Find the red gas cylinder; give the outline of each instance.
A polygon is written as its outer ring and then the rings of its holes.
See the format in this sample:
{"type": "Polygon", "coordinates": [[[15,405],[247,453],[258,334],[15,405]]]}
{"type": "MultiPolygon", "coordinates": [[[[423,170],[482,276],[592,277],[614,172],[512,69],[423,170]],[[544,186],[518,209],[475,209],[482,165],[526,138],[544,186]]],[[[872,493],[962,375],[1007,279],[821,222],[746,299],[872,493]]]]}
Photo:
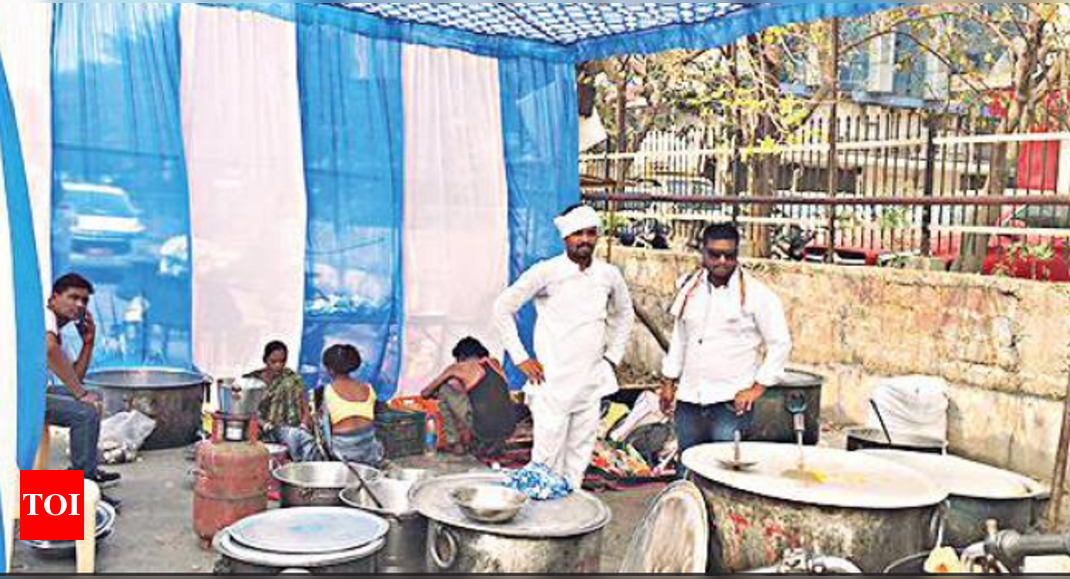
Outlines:
{"type": "Polygon", "coordinates": [[[193,516],[194,531],[203,541],[203,546],[208,546],[216,533],[248,516],[265,511],[268,505],[267,487],[270,476],[269,468],[270,456],[266,447],[258,441],[237,443],[221,442],[205,442],[198,445],[194,489],[193,516]]]}

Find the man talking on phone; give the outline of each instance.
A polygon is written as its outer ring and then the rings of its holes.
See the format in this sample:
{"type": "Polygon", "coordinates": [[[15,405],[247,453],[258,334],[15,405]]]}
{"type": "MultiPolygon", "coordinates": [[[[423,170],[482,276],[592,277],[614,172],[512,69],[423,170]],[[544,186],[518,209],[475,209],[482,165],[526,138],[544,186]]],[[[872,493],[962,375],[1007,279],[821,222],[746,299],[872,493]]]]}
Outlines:
{"type": "Polygon", "coordinates": [[[119,482],[120,475],[100,470],[98,466],[98,445],[103,407],[102,399],[97,393],[88,391],[82,383],[92,360],[96,337],[96,327],[92,316],[88,310],[89,301],[94,292],[92,284],[80,275],[69,274],[57,279],[45,311],[47,354],[49,381],[46,403],[46,424],[70,429],[71,470],[82,470],[85,478],[103,487],[119,482]],[[64,350],[61,332],[70,323],[75,323],[82,342],[81,350],[73,364],[64,350]]]}

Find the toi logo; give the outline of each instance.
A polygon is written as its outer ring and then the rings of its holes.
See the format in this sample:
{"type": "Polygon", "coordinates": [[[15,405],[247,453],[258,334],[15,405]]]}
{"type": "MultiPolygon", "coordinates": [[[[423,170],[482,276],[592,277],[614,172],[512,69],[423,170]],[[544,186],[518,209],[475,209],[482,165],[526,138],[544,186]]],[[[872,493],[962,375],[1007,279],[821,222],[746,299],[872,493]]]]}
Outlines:
{"type": "MultiPolygon", "coordinates": [[[[84,539],[83,517],[87,515],[84,511],[84,488],[83,473],[79,471],[22,471],[20,475],[20,540],[79,541],[84,539]]],[[[87,516],[95,516],[95,512],[87,516]]]]}

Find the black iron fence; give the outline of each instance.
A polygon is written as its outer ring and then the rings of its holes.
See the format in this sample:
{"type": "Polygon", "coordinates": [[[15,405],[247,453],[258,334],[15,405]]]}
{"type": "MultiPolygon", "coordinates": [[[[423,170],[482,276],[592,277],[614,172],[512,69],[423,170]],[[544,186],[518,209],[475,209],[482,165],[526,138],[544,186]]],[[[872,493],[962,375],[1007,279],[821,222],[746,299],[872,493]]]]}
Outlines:
{"type": "Polygon", "coordinates": [[[651,135],[637,153],[595,153],[580,158],[587,200],[604,211],[624,243],[665,237],[677,246],[693,244],[699,231],[710,221],[733,221],[745,231],[747,253],[754,256],[867,265],[895,264],[911,258],[931,258],[948,268],[1070,282],[1070,132],[995,135],[996,121],[900,111],[869,113],[841,116],[834,134],[820,117],[791,137],[753,147],[736,146],[731,135],[715,132],[651,135]]]}

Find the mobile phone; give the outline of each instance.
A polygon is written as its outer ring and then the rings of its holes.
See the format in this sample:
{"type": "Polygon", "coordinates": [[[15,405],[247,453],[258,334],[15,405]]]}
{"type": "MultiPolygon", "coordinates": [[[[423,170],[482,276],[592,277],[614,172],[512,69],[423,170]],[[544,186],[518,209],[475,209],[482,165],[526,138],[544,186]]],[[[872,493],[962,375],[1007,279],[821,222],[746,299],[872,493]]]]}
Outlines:
{"type": "Polygon", "coordinates": [[[82,311],[79,315],[76,321],[76,326],[80,331],[85,329],[87,317],[87,311],[82,311]]]}

